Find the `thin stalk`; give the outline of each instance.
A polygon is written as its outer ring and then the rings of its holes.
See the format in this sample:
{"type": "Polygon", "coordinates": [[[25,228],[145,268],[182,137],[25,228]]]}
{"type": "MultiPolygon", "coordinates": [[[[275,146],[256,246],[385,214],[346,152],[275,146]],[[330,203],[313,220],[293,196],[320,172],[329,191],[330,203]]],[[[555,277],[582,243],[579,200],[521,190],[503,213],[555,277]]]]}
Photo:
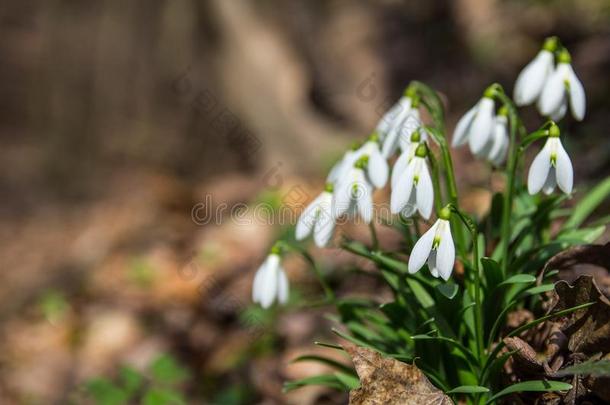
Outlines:
{"type": "Polygon", "coordinates": [[[479,262],[480,262],[478,238],[478,231],[476,226],[472,221],[472,220],[459,211],[457,207],[450,205],[451,210],[455,213],[465,226],[469,230],[471,234],[473,250],[473,259],[474,281],[475,295],[474,299],[475,303],[474,311],[475,321],[475,331],[477,347],[477,353],[479,361],[482,363],[485,348],[484,343],[483,319],[481,293],[481,278],[479,262]]]}
{"type": "Polygon", "coordinates": [[[509,146],[507,172],[506,189],[503,197],[501,231],[501,267],[503,276],[507,276],[509,261],[509,257],[510,233],[511,235],[510,223],[515,186],[516,171],[520,154],[520,148],[517,144],[517,133],[518,129],[522,138],[525,133],[525,128],[520,121],[514,104],[510,98],[506,96],[501,86],[496,85],[496,95],[508,110],[509,122],[510,129],[509,134],[509,146]]]}

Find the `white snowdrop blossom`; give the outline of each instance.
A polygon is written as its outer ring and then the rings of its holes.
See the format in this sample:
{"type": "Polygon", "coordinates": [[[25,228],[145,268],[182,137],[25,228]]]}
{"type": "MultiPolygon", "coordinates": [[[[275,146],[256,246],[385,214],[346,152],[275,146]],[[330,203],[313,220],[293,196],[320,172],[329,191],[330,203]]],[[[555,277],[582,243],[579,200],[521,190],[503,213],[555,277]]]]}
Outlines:
{"type": "Polygon", "coordinates": [[[332,210],[333,184],[327,184],[326,189],[307,206],[301,214],[297,222],[295,236],[297,240],[302,240],[309,236],[313,232],[313,237],[315,244],[319,247],[324,247],[328,245],[333,235],[335,227],[335,219],[332,214],[332,210]]]}
{"type": "Polygon", "coordinates": [[[400,176],[407,168],[408,164],[415,155],[417,148],[421,142],[427,142],[427,137],[426,133],[421,127],[412,133],[408,143],[400,147],[402,152],[394,164],[391,176],[391,186],[393,187],[400,176]]]}
{"type": "Polygon", "coordinates": [[[491,90],[487,90],[483,98],[459,120],[454,131],[452,142],[452,146],[456,147],[464,144],[468,142],[470,149],[473,154],[478,154],[482,151],[492,135],[495,116],[495,104],[491,94],[491,90]]]}
{"type": "Polygon", "coordinates": [[[284,304],[288,301],[289,293],[289,285],[287,277],[281,263],[279,249],[273,248],[271,253],[259,268],[254,278],[252,290],[252,298],[253,302],[258,303],[264,308],[268,308],[276,301],[280,304],[284,304]]]}
{"type": "Polygon", "coordinates": [[[555,121],[560,120],[565,114],[569,106],[572,114],[575,119],[579,121],[584,119],[586,108],[586,98],[583,85],[577,77],[571,65],[571,58],[567,50],[563,50],[558,57],[558,64],[547,80],[538,101],[538,108],[541,115],[549,117],[555,121]]]}
{"type": "Polygon", "coordinates": [[[553,70],[554,64],[554,52],[557,46],[557,38],[548,38],[545,42],[542,48],[536,56],[519,74],[515,84],[513,95],[516,105],[523,106],[534,103],[539,97],[548,78],[553,70]]]}
{"type": "Polygon", "coordinates": [[[534,159],[530,167],[528,177],[528,190],[531,195],[536,194],[541,190],[547,195],[553,192],[556,185],[566,194],[571,194],[573,186],[573,169],[571,161],[559,138],[559,130],[554,124],[549,131],[549,136],[543,148],[534,159]]]}
{"type": "Polygon", "coordinates": [[[386,159],[393,155],[398,147],[399,143],[408,141],[412,133],[421,126],[420,117],[418,107],[418,101],[410,98],[411,102],[408,109],[402,110],[393,123],[387,134],[383,139],[382,154],[386,159]]]}
{"type": "Polygon", "coordinates": [[[506,159],[509,146],[508,127],[508,122],[506,114],[506,109],[503,107],[499,113],[495,118],[492,133],[492,135],[485,146],[476,156],[487,160],[495,166],[499,166],[503,164],[506,159]]]}
{"type": "MultiPolygon", "coordinates": [[[[430,271],[433,276],[438,278],[440,276],[443,280],[447,281],[451,275],[455,261],[455,249],[450,227],[449,216],[449,212],[442,213],[439,218],[431,228],[422,235],[413,248],[408,263],[408,271],[412,274],[420,270],[426,262],[430,271]]],[[[445,207],[442,211],[448,211],[445,207]]]]}
{"type": "Polygon", "coordinates": [[[394,106],[387,111],[382,117],[377,124],[376,131],[379,135],[382,140],[384,139],[392,127],[395,122],[402,119],[407,115],[411,108],[411,99],[408,95],[403,95],[394,106]]]}
{"type": "Polygon", "coordinates": [[[358,151],[358,158],[365,156],[368,156],[368,162],[366,172],[371,183],[377,188],[382,188],[386,185],[389,175],[389,169],[387,161],[381,153],[379,146],[377,133],[374,133],[369,141],[366,142],[358,151]]]}
{"type": "Polygon", "coordinates": [[[357,212],[365,223],[371,223],[373,212],[372,199],[373,187],[369,182],[363,169],[368,159],[365,155],[354,164],[350,169],[345,176],[335,187],[332,203],[332,214],[335,219],[346,213],[357,212]]]}
{"type": "Polygon", "coordinates": [[[408,164],[406,169],[398,178],[392,189],[391,200],[391,212],[395,214],[400,212],[407,217],[412,216],[417,210],[423,218],[429,219],[433,208],[434,194],[431,177],[426,162],[427,147],[422,143],[417,149],[415,155],[408,164]]]}

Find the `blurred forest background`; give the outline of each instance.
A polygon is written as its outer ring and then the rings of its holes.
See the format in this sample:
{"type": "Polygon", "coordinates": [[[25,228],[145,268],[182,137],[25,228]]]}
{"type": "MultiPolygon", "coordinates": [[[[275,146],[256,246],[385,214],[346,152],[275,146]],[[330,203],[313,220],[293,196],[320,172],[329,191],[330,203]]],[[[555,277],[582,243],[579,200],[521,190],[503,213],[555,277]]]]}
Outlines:
{"type": "MultiPolygon", "coordinates": [[[[201,221],[199,210],[263,202],[275,209],[284,203],[303,203],[322,186],[326,170],[350,143],[367,135],[411,79],[422,80],[444,94],[450,127],[492,81],[499,81],[510,93],[517,73],[536,54],[545,35],[558,35],[572,53],[575,69],[587,89],[588,109],[584,124],[566,120],[567,147],[574,161],[578,192],[610,173],[610,0],[442,0],[438,1],[240,0],[100,0],[93,2],[66,0],[4,1],[0,6],[0,195],[0,404],[90,403],[95,395],[120,396],[118,385],[132,383],[162,404],[179,391],[187,403],[343,403],[347,398],[313,386],[282,395],[282,381],[321,372],[321,365],[289,362],[300,354],[315,352],[314,340],[332,341],[323,310],[304,307],[320,293],[304,262],[291,258],[287,263],[293,298],[287,310],[263,312],[249,304],[252,275],[282,228],[270,226],[246,210],[246,221],[234,222],[225,209],[216,221],[201,221]]],[[[455,152],[464,205],[479,213],[489,204],[488,168],[461,149],[455,152]]],[[[378,293],[370,283],[344,282],[337,276],[332,281],[338,290],[354,294],[378,293]]],[[[354,264],[332,250],[315,252],[327,269],[354,264]]],[[[536,112],[531,108],[523,109],[530,130],[541,124],[536,112]]]]}

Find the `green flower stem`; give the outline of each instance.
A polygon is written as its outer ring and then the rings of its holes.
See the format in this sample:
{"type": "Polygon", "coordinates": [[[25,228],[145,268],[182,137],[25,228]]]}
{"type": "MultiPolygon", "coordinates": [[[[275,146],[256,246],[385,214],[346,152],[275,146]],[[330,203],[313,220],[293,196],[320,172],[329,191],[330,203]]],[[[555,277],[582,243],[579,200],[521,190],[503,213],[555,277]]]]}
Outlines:
{"type": "Polygon", "coordinates": [[[438,162],[436,160],[433,154],[429,151],[428,158],[430,163],[432,174],[432,181],[434,193],[434,197],[435,207],[436,211],[439,211],[442,207],[442,198],[440,186],[440,178],[438,162]]]}
{"type": "MultiPolygon", "coordinates": [[[[441,153],[441,157],[445,171],[446,181],[446,187],[450,203],[457,208],[459,208],[457,188],[451,155],[449,149],[445,136],[440,130],[432,127],[426,127],[426,130],[432,137],[439,146],[441,153]]],[[[453,229],[455,230],[455,237],[460,257],[465,257],[466,248],[462,226],[458,226],[459,221],[452,220],[453,229]]]]}
{"type": "Polygon", "coordinates": [[[335,301],[335,295],[332,289],[326,281],[321,271],[317,265],[314,259],[307,250],[299,246],[290,243],[286,241],[279,241],[275,244],[286,251],[291,251],[299,254],[309,263],[313,270],[315,275],[323,289],[326,297],[326,300],[331,303],[335,301]]]}
{"type": "Polygon", "coordinates": [[[510,131],[509,132],[509,146],[507,172],[506,189],[503,197],[501,231],[501,265],[502,273],[505,277],[508,271],[509,259],[508,251],[510,243],[510,233],[511,235],[510,223],[515,187],[516,170],[518,166],[518,161],[520,156],[519,147],[516,142],[517,130],[523,139],[525,132],[525,128],[520,120],[515,106],[511,99],[506,95],[500,85],[495,84],[490,87],[494,89],[494,95],[501,101],[508,111],[510,131]]]}
{"type": "Polygon", "coordinates": [[[455,206],[450,203],[449,207],[453,213],[455,213],[459,219],[471,233],[473,252],[474,283],[475,295],[474,299],[475,303],[474,311],[475,321],[475,331],[477,347],[477,356],[482,365],[485,348],[484,343],[483,316],[482,311],[481,288],[481,278],[479,264],[480,260],[478,242],[478,234],[477,227],[471,219],[465,215],[455,206]]]}

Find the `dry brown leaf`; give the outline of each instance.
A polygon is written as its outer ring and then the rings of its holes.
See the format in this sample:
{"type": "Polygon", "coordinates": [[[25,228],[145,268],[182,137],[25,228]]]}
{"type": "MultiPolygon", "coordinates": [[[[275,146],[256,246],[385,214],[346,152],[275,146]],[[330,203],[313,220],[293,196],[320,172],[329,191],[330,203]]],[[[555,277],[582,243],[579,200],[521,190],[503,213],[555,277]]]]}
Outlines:
{"type": "Polygon", "coordinates": [[[344,348],[351,357],[360,380],[361,387],[350,391],[349,401],[350,405],[372,405],[391,404],[414,405],[428,404],[433,405],[452,405],[453,401],[440,390],[430,383],[426,376],[414,365],[410,365],[391,358],[386,358],[377,352],[370,349],[349,344],[343,344],[344,348]]]}
{"type": "Polygon", "coordinates": [[[540,374],[544,372],[543,362],[539,360],[538,355],[534,349],[525,341],[517,337],[508,337],[503,340],[509,351],[516,351],[512,358],[516,368],[522,373],[529,375],[536,374],[540,374]]]}
{"type": "Polygon", "coordinates": [[[564,281],[559,281],[555,286],[555,297],[556,303],[552,311],[552,313],[590,302],[595,302],[598,304],[573,312],[565,318],[561,325],[561,330],[568,338],[568,347],[571,352],[594,353],[610,353],[610,301],[600,291],[592,277],[588,276],[581,276],[571,285],[564,281]]]}

